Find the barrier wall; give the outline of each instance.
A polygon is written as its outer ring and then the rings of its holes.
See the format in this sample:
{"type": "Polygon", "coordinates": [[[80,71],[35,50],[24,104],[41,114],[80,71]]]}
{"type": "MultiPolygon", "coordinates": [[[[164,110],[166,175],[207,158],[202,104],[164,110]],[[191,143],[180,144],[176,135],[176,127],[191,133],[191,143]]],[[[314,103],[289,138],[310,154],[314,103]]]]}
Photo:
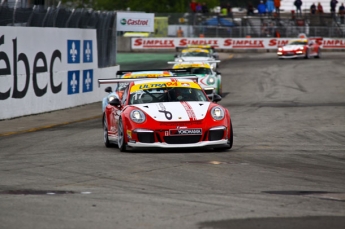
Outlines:
{"type": "MultiPolygon", "coordinates": [[[[218,49],[227,50],[241,50],[250,49],[263,50],[276,49],[280,46],[287,44],[289,40],[297,38],[131,38],[131,50],[160,50],[164,49],[169,50],[175,50],[176,47],[185,47],[188,45],[211,45],[218,49]]],[[[341,50],[345,50],[345,39],[323,38],[312,38],[317,40],[323,49],[341,50]]]]}
{"type": "Polygon", "coordinates": [[[98,87],[98,78],[110,78],[115,76],[115,72],[119,69],[119,66],[108,68],[98,69],[97,54],[96,29],[74,29],[23,27],[0,27],[0,120],[35,114],[77,106],[100,101],[105,96],[104,87],[106,86],[98,87]]]}

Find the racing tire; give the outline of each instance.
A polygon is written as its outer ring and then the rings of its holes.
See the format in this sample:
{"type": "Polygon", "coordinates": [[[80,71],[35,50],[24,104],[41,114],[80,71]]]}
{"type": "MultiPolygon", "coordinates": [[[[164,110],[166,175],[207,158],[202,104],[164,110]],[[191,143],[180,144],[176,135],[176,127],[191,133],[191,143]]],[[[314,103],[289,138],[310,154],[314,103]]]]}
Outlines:
{"type": "Polygon", "coordinates": [[[121,153],[122,152],[126,152],[127,150],[127,144],[125,138],[125,133],[122,119],[119,119],[118,130],[118,147],[121,153]]]}
{"type": "Polygon", "coordinates": [[[223,96],[222,89],[221,77],[219,74],[217,85],[218,83],[217,87],[218,85],[217,93],[218,95],[223,96]]]}
{"type": "Polygon", "coordinates": [[[232,148],[233,144],[233,130],[232,123],[230,120],[230,125],[231,135],[228,141],[228,145],[224,147],[214,148],[214,151],[218,151],[218,152],[227,150],[232,148]]]}
{"type": "Polygon", "coordinates": [[[110,148],[114,146],[109,140],[108,134],[108,130],[107,121],[105,116],[103,116],[103,125],[104,139],[104,143],[107,148],[110,148]]]}
{"type": "Polygon", "coordinates": [[[309,48],[306,53],[304,58],[307,59],[311,58],[310,57],[309,48]]]}
{"type": "Polygon", "coordinates": [[[313,57],[316,58],[320,58],[321,56],[321,52],[319,48],[317,55],[313,57]]]}

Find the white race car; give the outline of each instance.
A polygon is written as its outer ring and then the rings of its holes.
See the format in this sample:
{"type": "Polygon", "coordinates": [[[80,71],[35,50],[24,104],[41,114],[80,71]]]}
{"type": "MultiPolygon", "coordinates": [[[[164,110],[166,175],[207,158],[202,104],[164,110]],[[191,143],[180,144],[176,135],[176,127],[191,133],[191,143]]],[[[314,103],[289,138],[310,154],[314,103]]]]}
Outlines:
{"type": "Polygon", "coordinates": [[[210,51],[206,49],[196,48],[187,48],[189,49],[185,49],[179,54],[175,55],[175,62],[193,62],[191,61],[207,62],[211,64],[214,70],[215,69],[216,69],[218,65],[216,64],[220,62],[220,60],[216,60],[214,56],[210,53],[210,51]]]}

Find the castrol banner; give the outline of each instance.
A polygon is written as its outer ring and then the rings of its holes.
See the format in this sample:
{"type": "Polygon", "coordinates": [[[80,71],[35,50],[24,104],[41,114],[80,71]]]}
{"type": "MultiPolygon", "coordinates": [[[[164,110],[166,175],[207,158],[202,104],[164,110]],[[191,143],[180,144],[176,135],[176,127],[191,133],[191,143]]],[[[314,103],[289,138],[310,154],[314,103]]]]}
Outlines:
{"type": "Polygon", "coordinates": [[[125,31],[146,32],[153,32],[154,30],[154,14],[150,13],[131,13],[117,12],[117,31],[125,31]]]}
{"type": "MultiPolygon", "coordinates": [[[[297,39],[295,38],[131,38],[131,46],[132,50],[141,49],[174,49],[177,47],[186,47],[189,45],[208,45],[212,46],[217,49],[277,49],[278,47],[286,45],[291,39],[297,39]]],[[[320,44],[322,48],[329,49],[345,49],[345,39],[321,38],[308,38],[315,40],[320,44]]]]}

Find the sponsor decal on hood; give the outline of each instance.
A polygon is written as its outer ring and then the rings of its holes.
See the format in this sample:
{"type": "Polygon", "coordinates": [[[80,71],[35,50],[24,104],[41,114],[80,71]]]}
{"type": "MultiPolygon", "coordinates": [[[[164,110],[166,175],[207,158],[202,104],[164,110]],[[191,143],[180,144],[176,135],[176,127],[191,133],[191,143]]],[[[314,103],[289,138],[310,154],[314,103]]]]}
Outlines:
{"type": "Polygon", "coordinates": [[[210,102],[198,101],[200,102],[191,102],[184,101],[180,102],[172,102],[160,103],[138,104],[132,105],[142,110],[148,115],[155,120],[159,122],[165,122],[170,121],[174,122],[179,121],[195,121],[204,119],[208,111],[209,105],[210,107],[210,102]]]}

